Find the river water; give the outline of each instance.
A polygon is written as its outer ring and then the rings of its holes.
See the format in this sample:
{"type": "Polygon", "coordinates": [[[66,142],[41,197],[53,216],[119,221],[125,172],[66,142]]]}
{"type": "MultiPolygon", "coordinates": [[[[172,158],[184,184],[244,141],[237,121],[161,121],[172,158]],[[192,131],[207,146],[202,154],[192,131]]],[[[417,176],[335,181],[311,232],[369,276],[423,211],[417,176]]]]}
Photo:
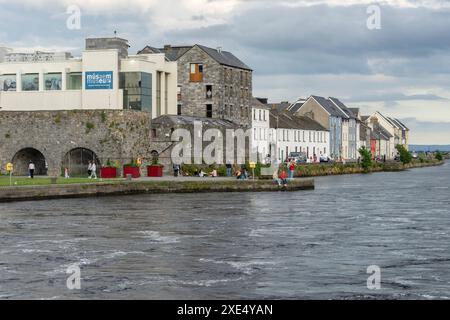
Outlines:
{"type": "Polygon", "coordinates": [[[426,168],[397,173],[384,173],[316,178],[316,191],[267,193],[147,195],[0,204],[0,299],[241,299],[279,299],[450,299],[450,162],[441,167],[426,168]],[[381,289],[372,291],[367,288],[367,266],[378,265],[381,270],[381,289]],[[68,266],[79,265],[81,273],[81,290],[69,290],[66,285],[68,266]]]}

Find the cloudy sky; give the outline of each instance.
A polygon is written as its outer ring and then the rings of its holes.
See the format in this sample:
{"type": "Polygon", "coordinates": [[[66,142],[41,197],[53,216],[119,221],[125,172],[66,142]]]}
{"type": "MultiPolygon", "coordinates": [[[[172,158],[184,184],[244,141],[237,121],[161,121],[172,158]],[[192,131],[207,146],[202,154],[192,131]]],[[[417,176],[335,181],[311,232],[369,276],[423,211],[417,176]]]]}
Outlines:
{"type": "Polygon", "coordinates": [[[402,119],[412,130],[412,144],[450,144],[450,0],[390,0],[382,1],[348,0],[188,0],[0,0],[0,44],[23,50],[41,49],[68,50],[79,56],[84,44],[83,38],[95,36],[112,36],[115,29],[119,36],[129,39],[133,54],[146,45],[159,46],[166,44],[202,44],[213,47],[221,46],[224,50],[231,51],[254,69],[254,96],[268,97],[272,102],[290,101],[313,94],[339,97],[351,107],[360,107],[367,114],[378,110],[388,115],[402,119]],[[80,30],[70,30],[66,28],[67,8],[76,4],[82,11],[80,30]],[[368,6],[376,3],[381,9],[381,30],[367,29],[368,6]]]}

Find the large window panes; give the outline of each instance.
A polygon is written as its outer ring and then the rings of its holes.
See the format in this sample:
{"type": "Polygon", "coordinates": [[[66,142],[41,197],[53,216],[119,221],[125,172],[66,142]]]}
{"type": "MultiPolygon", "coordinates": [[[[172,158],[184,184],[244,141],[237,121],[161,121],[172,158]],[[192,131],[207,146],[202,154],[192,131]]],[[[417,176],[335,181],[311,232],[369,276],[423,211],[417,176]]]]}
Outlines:
{"type": "Polygon", "coordinates": [[[39,74],[23,74],[22,77],[22,91],[39,91],[39,74]]]}
{"type": "Polygon", "coordinates": [[[67,90],[81,90],[82,88],[82,74],[81,72],[78,72],[74,73],[67,73],[67,82],[66,87],[67,85],[67,90]]]}
{"type": "Polygon", "coordinates": [[[44,89],[47,90],[62,90],[62,74],[60,73],[49,73],[44,75],[44,89]]]}
{"type": "Polygon", "coordinates": [[[152,76],[150,73],[136,72],[121,72],[120,75],[120,89],[123,89],[124,104],[123,105],[124,109],[138,110],[143,111],[152,112],[152,76]]]}
{"type": "Polygon", "coordinates": [[[17,89],[17,85],[16,76],[15,74],[12,74],[8,75],[0,75],[0,91],[16,91],[17,89]]]}

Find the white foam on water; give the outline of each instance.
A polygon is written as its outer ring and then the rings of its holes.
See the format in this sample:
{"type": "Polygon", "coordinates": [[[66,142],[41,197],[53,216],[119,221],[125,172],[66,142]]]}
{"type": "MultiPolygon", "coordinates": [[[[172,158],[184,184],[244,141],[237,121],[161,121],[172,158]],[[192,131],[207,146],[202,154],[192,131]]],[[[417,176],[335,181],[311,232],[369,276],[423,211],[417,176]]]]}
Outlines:
{"type": "Polygon", "coordinates": [[[118,251],[114,251],[109,253],[108,253],[103,256],[104,258],[109,259],[114,259],[114,258],[126,256],[131,254],[144,255],[145,253],[141,251],[132,251],[128,252],[118,251]]]}
{"type": "Polygon", "coordinates": [[[256,261],[256,260],[244,262],[240,261],[228,261],[222,260],[204,259],[202,258],[198,260],[201,262],[209,263],[222,264],[227,264],[236,269],[248,275],[252,274],[254,271],[254,267],[259,266],[269,265],[273,265],[277,264],[275,262],[261,261],[256,261]]]}
{"type": "Polygon", "coordinates": [[[140,232],[136,232],[142,236],[139,237],[143,238],[148,239],[155,242],[164,244],[168,244],[175,243],[179,242],[179,237],[173,236],[165,236],[160,234],[160,232],[154,231],[138,231],[140,232]]]}

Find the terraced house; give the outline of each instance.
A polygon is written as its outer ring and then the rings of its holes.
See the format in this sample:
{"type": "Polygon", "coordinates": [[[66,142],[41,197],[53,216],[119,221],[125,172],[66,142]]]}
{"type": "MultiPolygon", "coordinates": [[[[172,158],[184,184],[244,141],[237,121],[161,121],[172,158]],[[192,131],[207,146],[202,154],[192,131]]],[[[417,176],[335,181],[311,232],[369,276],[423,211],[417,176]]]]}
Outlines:
{"type": "Polygon", "coordinates": [[[300,104],[295,112],[295,115],[300,116],[305,116],[317,122],[327,130],[329,131],[330,138],[329,139],[329,156],[336,160],[341,158],[343,153],[342,150],[343,142],[342,144],[343,119],[348,119],[348,116],[330,100],[319,96],[310,96],[305,102],[300,104]]]}
{"type": "Polygon", "coordinates": [[[212,118],[228,120],[245,127],[250,127],[252,114],[251,110],[252,94],[252,69],[230,52],[224,51],[220,48],[215,49],[196,44],[192,46],[175,46],[167,45],[162,48],[156,48],[148,46],[141,50],[138,54],[153,53],[165,53],[167,59],[178,63],[178,102],[177,111],[178,115],[212,118]]]}

